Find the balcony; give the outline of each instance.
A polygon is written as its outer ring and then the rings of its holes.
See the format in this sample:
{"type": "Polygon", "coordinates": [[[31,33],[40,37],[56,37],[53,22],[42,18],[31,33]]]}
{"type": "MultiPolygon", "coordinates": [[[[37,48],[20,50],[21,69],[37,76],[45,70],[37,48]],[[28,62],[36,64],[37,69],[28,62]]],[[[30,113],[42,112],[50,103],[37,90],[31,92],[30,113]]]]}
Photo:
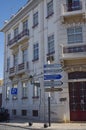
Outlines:
{"type": "Polygon", "coordinates": [[[22,63],[18,65],[18,69],[17,74],[22,74],[26,72],[27,72],[27,71],[29,68],[29,63],[27,62],[23,63],[22,63]]]}
{"type": "Polygon", "coordinates": [[[13,77],[16,73],[17,69],[17,67],[15,65],[13,68],[12,66],[9,70],[9,78],[13,77]]]}
{"type": "Polygon", "coordinates": [[[10,68],[9,71],[9,78],[13,78],[16,74],[17,75],[25,74],[29,68],[29,63],[27,62],[19,64],[18,65],[10,68]]]}
{"type": "Polygon", "coordinates": [[[81,44],[83,43],[79,44],[78,43],[76,44],[72,45],[74,44],[70,45],[61,45],[60,56],[61,63],[63,64],[64,68],[64,70],[70,70],[68,71],[73,70],[78,71],[80,69],[81,70],[85,69],[83,70],[86,70],[86,44],[81,44]]]}
{"type": "Polygon", "coordinates": [[[82,58],[86,58],[86,44],[81,44],[83,43],[79,44],[78,43],[74,45],[73,44],[71,45],[62,45],[61,48],[61,53],[62,51],[61,58],[63,59],[67,59],[65,60],[69,59],[73,59],[82,58]]]}
{"type": "Polygon", "coordinates": [[[28,40],[29,38],[29,30],[27,29],[25,30],[24,30],[19,34],[8,42],[8,44],[10,47],[11,48],[19,44],[20,43],[21,43],[28,40]]]}
{"type": "Polygon", "coordinates": [[[68,23],[78,22],[82,22],[86,19],[85,15],[86,9],[86,1],[84,0],[80,1],[76,1],[72,3],[60,5],[62,6],[61,9],[61,17],[62,23],[67,23],[70,24],[68,23]]]}

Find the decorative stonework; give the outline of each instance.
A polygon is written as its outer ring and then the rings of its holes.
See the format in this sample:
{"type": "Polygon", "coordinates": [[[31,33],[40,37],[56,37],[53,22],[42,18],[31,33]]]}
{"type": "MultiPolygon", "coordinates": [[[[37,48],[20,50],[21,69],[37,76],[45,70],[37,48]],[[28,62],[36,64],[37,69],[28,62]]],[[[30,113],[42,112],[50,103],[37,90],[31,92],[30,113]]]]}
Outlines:
{"type": "Polygon", "coordinates": [[[28,42],[24,43],[21,45],[21,50],[24,50],[28,48],[28,42]]]}

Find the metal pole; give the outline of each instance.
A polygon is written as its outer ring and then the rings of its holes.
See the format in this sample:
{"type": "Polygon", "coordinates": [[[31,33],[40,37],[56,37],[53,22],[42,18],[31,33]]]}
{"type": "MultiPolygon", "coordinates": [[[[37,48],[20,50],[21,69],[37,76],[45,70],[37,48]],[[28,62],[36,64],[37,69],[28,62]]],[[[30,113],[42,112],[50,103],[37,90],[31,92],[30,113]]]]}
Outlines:
{"type": "Polygon", "coordinates": [[[49,126],[51,126],[51,122],[50,115],[50,94],[48,97],[48,118],[49,126]]]}

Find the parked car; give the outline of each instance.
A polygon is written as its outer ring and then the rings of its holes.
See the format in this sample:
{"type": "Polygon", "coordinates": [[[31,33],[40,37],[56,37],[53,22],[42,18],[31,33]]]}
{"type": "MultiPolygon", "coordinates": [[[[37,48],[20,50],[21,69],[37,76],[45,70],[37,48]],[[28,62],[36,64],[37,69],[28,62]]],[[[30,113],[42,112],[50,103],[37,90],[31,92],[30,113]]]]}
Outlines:
{"type": "Polygon", "coordinates": [[[7,109],[3,108],[0,108],[0,121],[9,121],[10,117],[10,116],[7,109]]]}

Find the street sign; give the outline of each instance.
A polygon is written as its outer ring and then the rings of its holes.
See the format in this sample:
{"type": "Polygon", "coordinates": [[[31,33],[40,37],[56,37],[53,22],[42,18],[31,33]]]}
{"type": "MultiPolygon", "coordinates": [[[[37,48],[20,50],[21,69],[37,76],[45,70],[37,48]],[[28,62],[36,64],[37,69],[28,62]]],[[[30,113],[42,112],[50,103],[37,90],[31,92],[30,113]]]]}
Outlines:
{"type": "Polygon", "coordinates": [[[13,95],[17,95],[17,88],[12,88],[11,91],[12,96],[13,95]]]}
{"type": "Polygon", "coordinates": [[[56,88],[52,87],[54,88],[50,87],[52,88],[45,88],[45,92],[51,92],[58,91],[62,91],[64,89],[60,88],[56,88]]]}
{"type": "Polygon", "coordinates": [[[62,67],[62,65],[60,64],[46,64],[45,63],[44,68],[55,68],[62,67]]]}
{"type": "Polygon", "coordinates": [[[54,81],[51,80],[49,81],[44,81],[44,86],[46,87],[47,86],[51,87],[56,86],[60,86],[64,83],[63,82],[59,80],[60,81],[52,80],[54,81]]]}
{"type": "Polygon", "coordinates": [[[44,73],[49,73],[53,74],[54,72],[54,74],[62,72],[63,71],[60,67],[60,69],[46,69],[45,68],[44,73]]]}
{"type": "Polygon", "coordinates": [[[62,75],[58,74],[56,75],[44,75],[44,80],[52,80],[61,79],[62,77],[62,75]]]}

